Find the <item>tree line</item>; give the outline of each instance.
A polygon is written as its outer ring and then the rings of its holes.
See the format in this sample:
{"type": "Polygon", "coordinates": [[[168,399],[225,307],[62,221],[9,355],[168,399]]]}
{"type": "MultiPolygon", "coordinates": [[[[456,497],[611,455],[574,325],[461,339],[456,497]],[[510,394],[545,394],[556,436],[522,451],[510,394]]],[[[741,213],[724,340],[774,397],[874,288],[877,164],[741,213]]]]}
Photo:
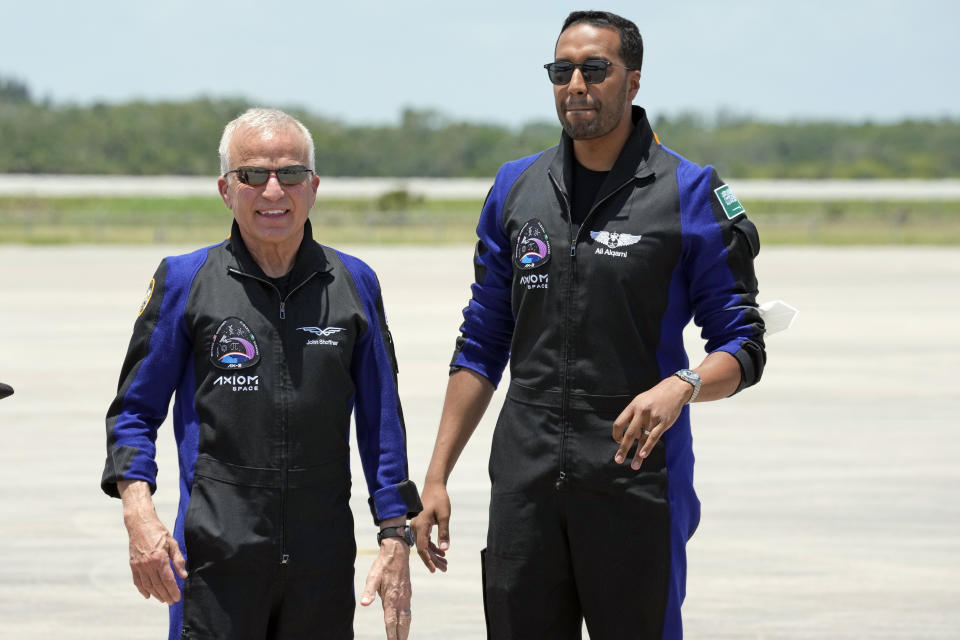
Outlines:
{"type": "MultiPolygon", "coordinates": [[[[121,104],[60,105],[34,100],[25,84],[0,78],[0,173],[175,175],[212,175],[218,171],[217,145],[224,124],[252,105],[247,100],[203,98],[177,102],[132,102],[121,104]]],[[[667,114],[653,117],[654,127],[662,143],[701,164],[713,164],[723,176],[742,178],[935,178],[960,177],[960,119],[910,120],[888,124],[811,121],[777,123],[723,115],[710,119],[694,114],[667,114]]],[[[459,121],[432,110],[407,108],[395,125],[349,124],[299,109],[287,109],[310,129],[315,139],[317,174],[329,176],[361,176],[486,177],[494,175],[502,162],[537,152],[556,144],[561,130],[556,122],[535,122],[517,127],[459,121]]]]}

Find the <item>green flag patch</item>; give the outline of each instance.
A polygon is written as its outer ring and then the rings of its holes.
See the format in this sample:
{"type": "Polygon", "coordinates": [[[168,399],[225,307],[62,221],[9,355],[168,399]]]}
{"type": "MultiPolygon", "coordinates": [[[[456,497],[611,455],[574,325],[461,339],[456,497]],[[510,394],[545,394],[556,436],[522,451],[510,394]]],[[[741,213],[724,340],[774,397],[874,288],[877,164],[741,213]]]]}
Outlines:
{"type": "Polygon", "coordinates": [[[732,219],[741,214],[745,213],[745,209],[728,185],[723,185],[714,191],[728,219],[732,219]]]}

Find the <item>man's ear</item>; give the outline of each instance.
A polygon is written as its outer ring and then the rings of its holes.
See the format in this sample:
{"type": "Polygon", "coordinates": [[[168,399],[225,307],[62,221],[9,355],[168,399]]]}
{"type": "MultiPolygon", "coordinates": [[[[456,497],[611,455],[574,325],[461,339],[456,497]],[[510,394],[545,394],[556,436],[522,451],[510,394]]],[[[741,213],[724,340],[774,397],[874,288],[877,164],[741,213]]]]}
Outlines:
{"type": "Polygon", "coordinates": [[[640,71],[630,71],[630,76],[628,80],[628,90],[629,102],[632,103],[638,92],[641,75],[640,71]]]}
{"type": "Polygon", "coordinates": [[[227,208],[232,210],[232,199],[228,187],[227,179],[223,177],[219,177],[217,183],[219,192],[227,208]]]}

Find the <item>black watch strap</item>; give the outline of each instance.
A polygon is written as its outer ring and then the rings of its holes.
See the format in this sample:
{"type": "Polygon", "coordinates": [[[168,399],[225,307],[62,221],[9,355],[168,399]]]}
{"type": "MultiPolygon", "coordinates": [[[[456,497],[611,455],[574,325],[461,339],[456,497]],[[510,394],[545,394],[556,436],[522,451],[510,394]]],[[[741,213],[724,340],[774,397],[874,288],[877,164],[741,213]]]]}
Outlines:
{"type": "Polygon", "coordinates": [[[377,536],[378,545],[382,544],[382,540],[389,538],[397,538],[401,539],[411,547],[414,547],[414,539],[412,529],[407,525],[402,525],[400,526],[389,526],[381,529],[377,536]]]}

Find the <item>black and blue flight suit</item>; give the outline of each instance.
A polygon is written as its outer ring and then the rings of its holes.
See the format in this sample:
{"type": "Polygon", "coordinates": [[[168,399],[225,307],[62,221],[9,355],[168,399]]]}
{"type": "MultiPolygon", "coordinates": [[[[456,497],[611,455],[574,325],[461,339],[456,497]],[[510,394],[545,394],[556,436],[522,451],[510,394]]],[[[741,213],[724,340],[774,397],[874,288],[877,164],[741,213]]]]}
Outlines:
{"type": "Polygon", "coordinates": [[[179,456],[180,500],[174,534],[186,558],[189,577],[180,584],[184,598],[170,608],[170,638],[248,640],[353,637],[354,524],[350,508],[349,429],[351,411],[355,410],[357,438],[375,521],[420,511],[417,489],[408,478],[405,431],[396,383],[396,362],[376,275],[364,262],[314,242],[308,220],[285,293],[253,261],[234,222],[232,236],[220,244],[161,262],[135,327],[121,374],[118,393],[107,414],[107,458],[101,488],[115,497],[119,480],[143,480],[156,489],[155,439],[174,393],[173,424],[179,456]]]}
{"type": "Polygon", "coordinates": [[[753,263],[759,249],[758,233],[733,195],[711,167],[702,169],[659,144],[641,108],[633,107],[634,129],[580,226],[571,222],[572,141],[564,134],[558,147],[502,166],[485,203],[478,227],[474,285],[452,362],[453,368],[470,368],[497,384],[509,358],[511,381],[494,434],[489,468],[492,486],[487,547],[484,553],[484,593],[489,636],[494,639],[578,639],[584,617],[592,640],[682,637],[680,610],[685,591],[685,545],[698,524],[700,508],[693,486],[693,455],[689,411],[687,407],[637,471],[613,461],[612,422],[633,398],[689,364],[681,334],[691,318],[701,327],[708,352],[725,351],[738,360],[742,375],[740,389],[758,382],[766,359],[753,263]]]}

